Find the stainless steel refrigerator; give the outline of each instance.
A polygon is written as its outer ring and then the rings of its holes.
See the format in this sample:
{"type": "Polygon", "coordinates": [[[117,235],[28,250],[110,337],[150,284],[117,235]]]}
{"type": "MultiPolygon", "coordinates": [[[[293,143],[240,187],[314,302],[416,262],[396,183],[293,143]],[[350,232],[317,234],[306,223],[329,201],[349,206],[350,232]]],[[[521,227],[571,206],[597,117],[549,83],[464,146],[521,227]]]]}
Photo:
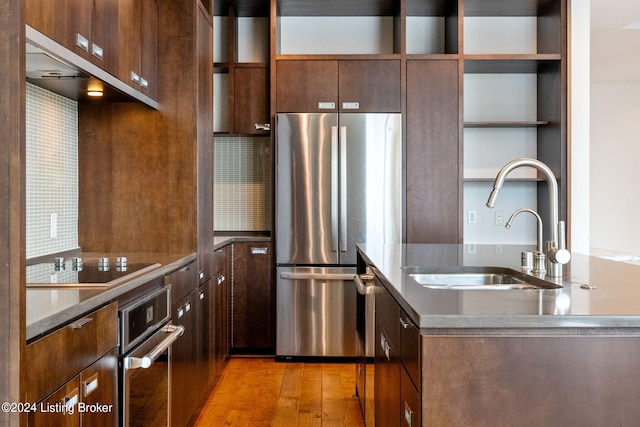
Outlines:
{"type": "Polygon", "coordinates": [[[356,357],[356,337],[355,330],[356,294],[353,278],[356,272],[356,243],[397,242],[402,241],[402,166],[401,115],[380,113],[299,113],[276,115],[276,211],[275,232],[277,275],[277,317],[276,356],[313,356],[356,357]]]}

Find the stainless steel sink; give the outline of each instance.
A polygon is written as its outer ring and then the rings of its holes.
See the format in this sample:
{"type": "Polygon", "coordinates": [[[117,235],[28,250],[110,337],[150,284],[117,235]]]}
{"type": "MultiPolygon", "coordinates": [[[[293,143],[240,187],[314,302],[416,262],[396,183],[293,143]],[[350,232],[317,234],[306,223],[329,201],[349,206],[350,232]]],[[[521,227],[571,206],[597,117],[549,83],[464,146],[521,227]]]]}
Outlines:
{"type": "Polygon", "coordinates": [[[442,268],[414,267],[404,267],[411,278],[424,287],[432,289],[459,290],[516,290],[539,289],[556,289],[562,286],[510,269],[497,267],[464,267],[442,268]]]}

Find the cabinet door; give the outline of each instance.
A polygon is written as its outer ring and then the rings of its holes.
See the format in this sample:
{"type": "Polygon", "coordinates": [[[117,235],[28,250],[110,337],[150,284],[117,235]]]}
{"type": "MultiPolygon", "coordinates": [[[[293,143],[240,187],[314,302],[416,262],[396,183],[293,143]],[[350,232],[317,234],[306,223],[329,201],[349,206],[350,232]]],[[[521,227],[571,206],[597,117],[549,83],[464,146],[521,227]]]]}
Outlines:
{"type": "Polygon", "coordinates": [[[268,68],[264,67],[236,67],[234,77],[234,100],[233,98],[234,112],[233,116],[234,124],[234,133],[243,134],[264,134],[269,132],[256,129],[256,124],[265,124],[270,123],[269,112],[269,87],[268,68]]]}
{"type": "Polygon", "coordinates": [[[223,370],[229,351],[230,311],[229,312],[230,289],[230,270],[231,246],[227,246],[217,250],[215,254],[215,267],[217,272],[215,276],[215,292],[214,315],[215,333],[215,375],[219,376],[223,370]]]}
{"type": "Polygon", "coordinates": [[[196,297],[197,291],[192,291],[176,304],[172,315],[173,323],[184,327],[185,331],[182,337],[173,344],[171,351],[171,425],[175,427],[186,426],[199,402],[198,402],[194,392],[197,385],[196,376],[200,374],[195,363],[197,335],[195,317],[196,297]]]}
{"type": "Polygon", "coordinates": [[[118,20],[119,0],[93,0],[93,8],[91,26],[91,62],[112,74],[116,74],[118,57],[121,53],[118,48],[118,42],[119,32],[118,25],[114,25],[118,20]]]}
{"type": "Polygon", "coordinates": [[[401,112],[401,101],[400,60],[341,60],[339,64],[339,111],[344,112],[401,112]]]}
{"type": "Polygon", "coordinates": [[[25,18],[26,24],[37,30],[50,38],[55,39],[55,34],[54,30],[55,26],[55,11],[61,6],[62,2],[61,0],[27,0],[25,8],[25,18]]]}
{"type": "Polygon", "coordinates": [[[459,83],[458,61],[453,60],[407,60],[407,108],[406,171],[407,186],[406,201],[406,232],[408,243],[460,243],[462,238],[461,209],[462,176],[460,167],[461,155],[459,136],[459,119],[460,113],[458,89],[459,83]]]}
{"type": "Polygon", "coordinates": [[[157,80],[158,42],[157,30],[158,31],[157,0],[142,0],[140,4],[140,62],[139,66],[140,72],[140,91],[153,99],[157,99],[158,93],[157,80]]]}
{"type": "Polygon", "coordinates": [[[140,2],[136,0],[119,0],[118,19],[119,42],[118,51],[118,57],[117,76],[120,80],[133,87],[138,89],[140,81],[140,38],[141,34],[140,21],[140,2]]]}
{"type": "Polygon", "coordinates": [[[387,427],[400,426],[401,407],[400,400],[401,390],[400,377],[402,368],[400,358],[400,325],[399,321],[400,309],[396,302],[376,278],[376,310],[375,357],[374,402],[376,424],[387,427]]]}
{"type": "Polygon", "coordinates": [[[266,351],[274,348],[274,305],[270,267],[270,242],[246,242],[244,243],[234,243],[232,298],[233,303],[232,314],[232,349],[237,352],[266,351]]]}
{"type": "Polygon", "coordinates": [[[407,373],[404,369],[401,369],[401,376],[400,380],[401,386],[400,404],[401,418],[401,425],[404,427],[414,427],[421,426],[421,398],[419,392],[412,382],[407,373]]]}
{"type": "Polygon", "coordinates": [[[86,60],[90,60],[91,54],[92,24],[93,2],[84,0],[55,0],[54,21],[54,39],[61,44],[86,60]]]}
{"type": "Polygon", "coordinates": [[[107,410],[103,411],[85,411],[82,415],[82,422],[84,426],[102,426],[106,427],[110,426],[114,427],[118,425],[118,394],[117,390],[118,378],[118,347],[114,349],[82,372],[80,376],[80,383],[81,397],[83,404],[90,405],[96,405],[107,410]],[[106,405],[112,405],[109,409],[106,405]]]}
{"type": "Polygon", "coordinates": [[[78,405],[80,402],[80,382],[79,376],[74,378],[55,391],[48,397],[39,403],[37,411],[29,413],[29,426],[40,427],[76,427],[80,426],[80,418],[81,414],[78,410],[78,405]]]}
{"type": "Polygon", "coordinates": [[[338,103],[338,62],[333,60],[324,61],[320,60],[298,60],[294,61],[278,61],[276,71],[276,112],[336,112],[338,103]],[[324,108],[319,108],[319,103],[325,103],[324,108]],[[332,103],[334,106],[333,110],[327,105],[332,103]]]}
{"type": "Polygon", "coordinates": [[[199,286],[197,293],[196,308],[197,329],[198,333],[196,338],[197,348],[197,361],[196,361],[198,373],[197,378],[198,401],[201,401],[212,383],[215,375],[214,354],[214,328],[215,326],[213,316],[213,291],[216,289],[212,286],[213,280],[210,279],[199,286]]]}

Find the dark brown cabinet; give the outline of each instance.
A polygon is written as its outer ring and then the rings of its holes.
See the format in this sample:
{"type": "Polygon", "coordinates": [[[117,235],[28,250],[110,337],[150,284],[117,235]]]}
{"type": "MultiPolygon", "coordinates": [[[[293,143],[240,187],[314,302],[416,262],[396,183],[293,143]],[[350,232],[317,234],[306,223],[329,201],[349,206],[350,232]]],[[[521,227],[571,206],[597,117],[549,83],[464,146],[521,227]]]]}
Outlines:
{"type": "Polygon", "coordinates": [[[270,126],[269,103],[269,69],[265,66],[243,66],[238,65],[234,68],[233,87],[233,96],[231,104],[233,105],[233,114],[229,116],[230,133],[241,134],[252,134],[261,135],[268,134],[267,130],[270,126]]]}
{"type": "Polygon", "coordinates": [[[276,71],[276,112],[401,112],[401,84],[399,60],[362,60],[278,60],[276,71]]]}
{"type": "Polygon", "coordinates": [[[387,426],[421,426],[421,397],[420,392],[421,376],[420,337],[419,330],[376,277],[376,322],[374,400],[376,424],[387,426]]]}
{"type": "Polygon", "coordinates": [[[407,243],[458,243],[462,241],[461,205],[462,177],[461,167],[460,124],[459,74],[457,60],[407,60],[406,159],[407,189],[406,200],[407,218],[407,243]]]}
{"type": "Polygon", "coordinates": [[[36,0],[28,0],[26,8],[26,23],[59,43],[86,60],[98,66],[108,72],[115,74],[117,65],[118,31],[118,26],[113,24],[118,21],[118,0],[95,0],[91,1],[79,0],[54,0],[50,1],[36,0]]]}
{"type": "Polygon", "coordinates": [[[272,352],[275,347],[274,314],[275,310],[274,291],[271,278],[271,246],[269,242],[235,242],[233,246],[233,266],[231,328],[231,351],[235,353],[257,353],[272,352]]]}
{"type": "Polygon", "coordinates": [[[118,396],[117,392],[118,370],[118,348],[114,349],[69,381],[38,404],[38,410],[29,413],[29,425],[38,427],[45,426],[112,426],[118,426],[118,396]],[[65,406],[65,410],[61,410],[61,405],[65,406]]]}
{"type": "Polygon", "coordinates": [[[213,284],[214,290],[214,307],[213,312],[215,329],[214,335],[215,357],[214,355],[215,375],[217,378],[224,368],[229,351],[229,346],[230,338],[229,334],[230,328],[230,295],[232,246],[228,245],[224,247],[216,250],[214,254],[214,264],[216,271],[213,284]]]}
{"type": "Polygon", "coordinates": [[[157,99],[157,0],[119,0],[118,21],[118,58],[117,77],[122,81],[133,87],[153,99],[157,99]]]}

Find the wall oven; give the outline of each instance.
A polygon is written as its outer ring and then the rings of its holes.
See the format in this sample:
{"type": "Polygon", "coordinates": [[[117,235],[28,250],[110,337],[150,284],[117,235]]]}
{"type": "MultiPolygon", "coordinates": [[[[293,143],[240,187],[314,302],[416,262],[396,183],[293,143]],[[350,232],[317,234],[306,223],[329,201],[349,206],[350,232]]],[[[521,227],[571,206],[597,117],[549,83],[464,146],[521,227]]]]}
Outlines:
{"type": "Polygon", "coordinates": [[[121,425],[126,427],[139,426],[170,426],[170,392],[171,346],[184,332],[184,327],[171,325],[170,304],[170,285],[154,289],[136,298],[119,309],[120,332],[120,350],[119,367],[120,389],[120,409],[121,425]]]}

